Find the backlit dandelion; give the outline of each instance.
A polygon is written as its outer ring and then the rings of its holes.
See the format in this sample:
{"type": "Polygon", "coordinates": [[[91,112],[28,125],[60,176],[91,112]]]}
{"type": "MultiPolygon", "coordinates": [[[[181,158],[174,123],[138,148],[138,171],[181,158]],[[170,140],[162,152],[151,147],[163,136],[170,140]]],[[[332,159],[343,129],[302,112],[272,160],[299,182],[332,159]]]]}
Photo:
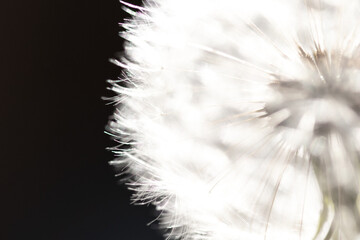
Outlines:
{"type": "Polygon", "coordinates": [[[124,69],[121,79],[110,83],[115,94],[116,110],[108,126],[109,131],[120,145],[112,150],[118,158],[111,163],[127,174],[130,188],[135,191],[134,198],[138,203],[153,203],[159,212],[159,222],[170,239],[248,240],[257,239],[352,240],[360,238],[359,191],[360,111],[360,1],[354,0],[147,0],[142,7],[123,2],[125,9],[134,17],[122,24],[122,36],[126,41],[124,58],[113,61],[124,69]]]}

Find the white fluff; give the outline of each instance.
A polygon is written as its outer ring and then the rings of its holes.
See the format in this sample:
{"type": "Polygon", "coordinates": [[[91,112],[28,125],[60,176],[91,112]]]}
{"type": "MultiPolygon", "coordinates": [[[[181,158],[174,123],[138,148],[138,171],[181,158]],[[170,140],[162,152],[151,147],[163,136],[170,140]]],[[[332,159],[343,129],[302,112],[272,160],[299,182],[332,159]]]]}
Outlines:
{"type": "Polygon", "coordinates": [[[130,188],[134,190],[137,203],[153,203],[159,211],[159,220],[169,239],[241,240],[289,240],[358,239],[360,233],[359,194],[360,106],[360,1],[355,0],[152,0],[144,3],[143,7],[123,3],[134,18],[125,22],[123,36],[126,40],[126,56],[115,63],[124,68],[122,80],[112,82],[112,89],[117,95],[114,100],[119,103],[108,128],[120,145],[114,151],[118,158],[111,163],[128,173],[130,188]]]}

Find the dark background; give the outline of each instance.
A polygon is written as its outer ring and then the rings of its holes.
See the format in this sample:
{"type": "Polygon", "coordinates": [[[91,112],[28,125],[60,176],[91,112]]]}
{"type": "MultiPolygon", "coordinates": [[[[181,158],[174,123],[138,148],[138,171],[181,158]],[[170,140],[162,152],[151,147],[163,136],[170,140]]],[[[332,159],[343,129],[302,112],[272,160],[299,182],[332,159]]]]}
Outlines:
{"type": "MultiPolygon", "coordinates": [[[[116,79],[120,74],[120,69],[107,61],[122,49],[123,42],[117,34],[121,30],[118,24],[126,15],[121,8],[121,3],[116,0],[22,0],[14,1],[10,0],[0,3],[0,85],[1,134],[0,153],[1,183],[0,202],[1,210],[0,239],[72,240],[161,239],[160,234],[145,224],[154,219],[156,215],[151,207],[129,206],[130,193],[119,183],[114,171],[107,163],[112,159],[112,154],[104,149],[114,143],[102,132],[113,109],[112,105],[107,107],[101,97],[113,95],[107,89],[106,79],[116,79]]],[[[138,5],[141,1],[127,1],[138,5]]]]}

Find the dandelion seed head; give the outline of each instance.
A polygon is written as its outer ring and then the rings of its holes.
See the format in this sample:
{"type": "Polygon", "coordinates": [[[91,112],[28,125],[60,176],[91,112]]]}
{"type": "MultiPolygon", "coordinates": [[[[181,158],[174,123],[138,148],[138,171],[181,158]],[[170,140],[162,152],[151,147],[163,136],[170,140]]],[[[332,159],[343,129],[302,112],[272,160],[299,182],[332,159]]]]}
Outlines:
{"type": "Polygon", "coordinates": [[[149,0],[141,7],[122,2],[133,18],[124,22],[122,36],[126,41],[124,58],[113,61],[123,68],[122,85],[112,81],[112,89],[116,94],[114,101],[118,103],[108,129],[120,145],[113,150],[119,158],[112,163],[128,174],[130,188],[135,191],[134,200],[139,203],[153,203],[159,212],[159,224],[164,228],[168,239],[221,239],[225,240],[242,239],[304,239],[358,239],[360,232],[360,220],[358,202],[359,190],[360,94],[360,33],[358,21],[360,14],[360,2],[353,0],[249,0],[149,0]]]}

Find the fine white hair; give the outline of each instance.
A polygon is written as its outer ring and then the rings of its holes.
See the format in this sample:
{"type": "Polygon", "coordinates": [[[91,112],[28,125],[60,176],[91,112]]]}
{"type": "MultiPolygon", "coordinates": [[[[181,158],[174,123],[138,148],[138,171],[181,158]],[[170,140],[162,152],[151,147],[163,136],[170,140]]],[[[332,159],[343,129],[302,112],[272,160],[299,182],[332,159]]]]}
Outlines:
{"type": "Polygon", "coordinates": [[[341,240],[358,240],[360,232],[359,197],[360,104],[360,0],[146,0],[142,7],[123,2],[124,8],[133,18],[124,22],[121,36],[126,40],[124,57],[112,61],[124,69],[119,81],[111,81],[111,88],[115,93],[116,110],[108,126],[109,132],[120,145],[112,149],[117,158],[111,163],[125,173],[130,189],[134,190],[134,199],[137,203],[154,204],[159,212],[159,223],[168,239],[215,240],[341,240]]]}

